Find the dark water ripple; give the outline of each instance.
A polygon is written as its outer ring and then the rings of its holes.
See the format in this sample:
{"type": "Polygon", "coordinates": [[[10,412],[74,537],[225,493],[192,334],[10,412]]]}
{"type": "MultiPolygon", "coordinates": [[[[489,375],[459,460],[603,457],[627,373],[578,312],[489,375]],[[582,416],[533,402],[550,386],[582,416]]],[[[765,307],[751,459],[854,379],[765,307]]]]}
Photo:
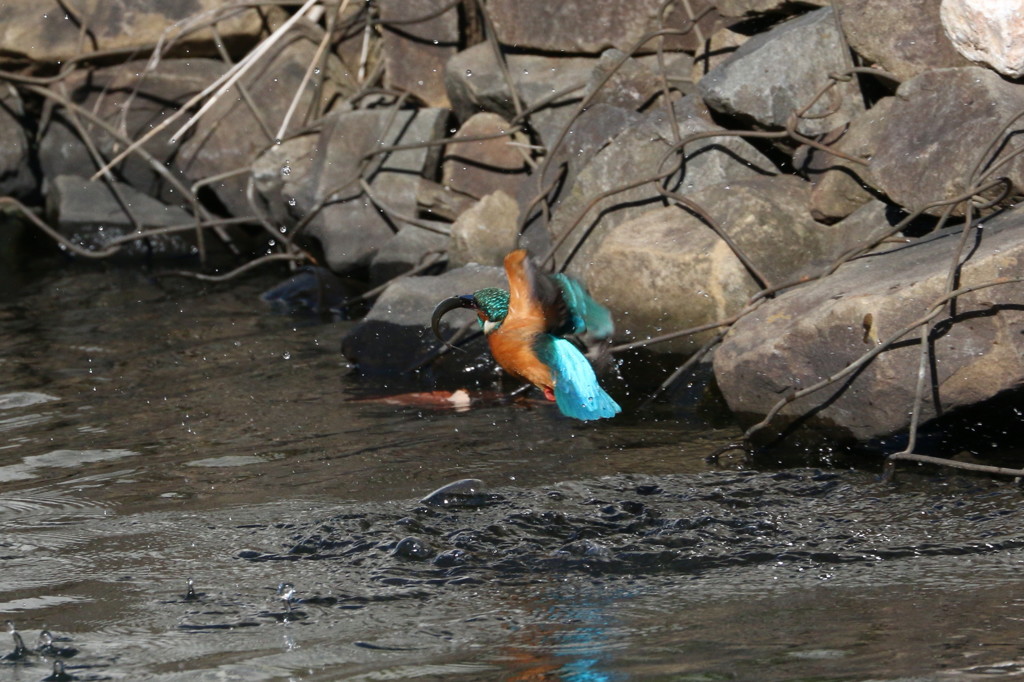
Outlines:
{"type": "MultiPolygon", "coordinates": [[[[769,564],[821,570],[844,564],[872,564],[915,557],[947,557],[976,555],[1022,548],[1024,537],[1019,532],[1024,514],[1017,506],[1019,492],[1009,487],[977,494],[969,507],[956,499],[964,490],[901,491],[870,483],[865,475],[791,469],[780,473],[730,472],[658,477],[657,482],[627,475],[529,490],[499,489],[483,504],[462,508],[439,508],[423,504],[342,514],[288,530],[285,546],[275,551],[248,550],[239,555],[251,561],[323,561],[359,571],[374,583],[387,586],[437,584],[473,580],[513,585],[548,580],[559,574],[605,576],[699,575],[719,570],[769,564]]],[[[965,480],[961,487],[972,488],[978,484],[965,480]]]]}

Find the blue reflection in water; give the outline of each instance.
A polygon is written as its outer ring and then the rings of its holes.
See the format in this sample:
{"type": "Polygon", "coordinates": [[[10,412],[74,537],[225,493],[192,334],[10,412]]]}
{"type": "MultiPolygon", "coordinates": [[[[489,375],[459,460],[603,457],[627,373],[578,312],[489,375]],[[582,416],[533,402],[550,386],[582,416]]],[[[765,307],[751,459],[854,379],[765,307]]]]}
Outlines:
{"type": "Polygon", "coordinates": [[[609,607],[614,603],[621,609],[622,601],[633,596],[631,592],[598,587],[599,592],[589,589],[574,589],[552,596],[557,602],[549,607],[545,615],[547,622],[538,626],[547,629],[554,625],[556,629],[548,630],[545,643],[552,658],[553,667],[559,678],[575,682],[608,682],[627,678],[609,670],[610,660],[609,649],[614,647],[616,627],[609,620],[609,607]]]}

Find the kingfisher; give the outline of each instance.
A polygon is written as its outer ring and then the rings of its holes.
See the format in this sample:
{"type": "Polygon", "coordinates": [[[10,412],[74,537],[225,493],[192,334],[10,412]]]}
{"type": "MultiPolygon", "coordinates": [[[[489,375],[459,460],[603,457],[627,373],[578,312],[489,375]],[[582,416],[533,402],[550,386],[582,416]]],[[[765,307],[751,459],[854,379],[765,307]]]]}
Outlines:
{"type": "Polygon", "coordinates": [[[613,325],[609,311],[590,297],[579,282],[561,273],[552,275],[540,271],[522,248],[511,252],[504,258],[504,266],[510,289],[486,288],[474,293],[448,298],[437,305],[432,316],[432,330],[441,341],[447,343],[441,335],[439,325],[443,316],[456,308],[467,308],[475,311],[494,358],[505,371],[540,388],[547,399],[556,403],[562,414],[584,421],[612,417],[622,409],[602,388],[588,359],[567,336],[582,336],[604,341],[612,335],[613,325]]]}

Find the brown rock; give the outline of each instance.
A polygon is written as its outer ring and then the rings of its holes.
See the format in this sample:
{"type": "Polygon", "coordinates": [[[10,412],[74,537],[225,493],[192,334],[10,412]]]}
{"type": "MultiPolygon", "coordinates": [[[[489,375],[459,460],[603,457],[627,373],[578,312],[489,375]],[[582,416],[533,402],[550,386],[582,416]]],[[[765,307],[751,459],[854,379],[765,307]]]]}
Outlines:
{"type": "Polygon", "coordinates": [[[34,0],[30,2],[0,2],[0,54],[28,59],[38,62],[62,63],[88,52],[118,50],[127,54],[134,50],[144,52],[160,43],[170,50],[164,56],[217,56],[214,34],[208,26],[218,16],[222,17],[216,24],[221,39],[230,46],[254,44],[265,30],[266,13],[265,9],[229,7],[221,0],[122,0],[118,2],[103,0],[81,0],[72,4],[56,0],[34,0]]]}
{"type": "MultiPolygon", "coordinates": [[[[510,78],[523,110],[545,103],[529,117],[530,125],[542,139],[553,138],[571,117],[594,64],[594,59],[586,57],[552,57],[540,55],[510,54],[506,56],[510,78]]],[[[445,80],[453,108],[458,118],[464,121],[480,111],[494,112],[511,121],[518,114],[513,95],[490,46],[483,43],[460,52],[450,59],[445,68],[445,80]]]]}
{"type": "MultiPolygon", "coordinates": [[[[594,90],[595,68],[607,68],[609,62],[592,57],[552,57],[540,55],[516,54],[506,55],[510,79],[505,78],[488,44],[480,44],[458,53],[447,64],[445,78],[454,109],[462,121],[482,110],[497,113],[512,121],[517,115],[513,93],[509,86],[510,81],[523,111],[537,108],[528,117],[528,123],[543,145],[553,145],[560,134],[571,122],[588,86],[594,90]]],[[[686,90],[693,64],[688,55],[669,54],[665,56],[665,77],[674,88],[686,90]]],[[[621,97],[615,93],[615,86],[606,85],[594,100],[595,104],[613,101],[633,107],[636,97],[621,97]]],[[[656,72],[658,65],[656,56],[649,55],[635,59],[647,71],[656,72]]],[[[628,68],[635,76],[643,72],[632,62],[628,68]]],[[[625,77],[623,82],[636,89],[635,78],[625,77]]]]}
{"type": "Polygon", "coordinates": [[[438,147],[423,146],[391,152],[371,160],[376,172],[366,176],[363,158],[382,146],[413,145],[442,137],[448,110],[424,108],[394,112],[386,109],[360,110],[332,114],[325,121],[312,167],[308,172],[309,184],[295,189],[296,212],[304,216],[316,206],[330,199],[309,223],[308,234],[320,240],[330,269],[342,273],[368,265],[377,250],[388,241],[397,230],[403,217],[415,215],[419,180],[425,169],[434,169],[437,164],[438,147]],[[359,183],[360,176],[368,182],[372,195],[367,195],[359,183]]]}
{"type": "Polygon", "coordinates": [[[437,14],[439,10],[452,3],[448,0],[381,0],[379,6],[380,18],[383,23],[383,57],[385,64],[385,86],[392,89],[413,93],[427,106],[447,108],[450,104],[444,84],[444,67],[448,59],[457,52],[460,35],[457,6],[453,6],[447,11],[437,14]],[[427,19],[422,18],[433,14],[437,15],[427,19]]]}
{"type": "MultiPolygon", "coordinates": [[[[315,49],[313,41],[298,36],[284,41],[243,78],[243,83],[259,112],[259,117],[235,90],[222,96],[179,142],[171,143],[173,132],[188,119],[184,117],[148,141],[144,148],[157,162],[172,166],[186,187],[202,179],[248,167],[260,151],[272,144],[315,49]]],[[[129,62],[116,66],[76,71],[61,83],[73,99],[117,129],[123,129],[131,139],[137,139],[224,73],[227,67],[220,61],[203,59],[161,60],[154,70],[147,70],[147,62],[129,62]]],[[[40,145],[40,164],[46,177],[66,172],[90,176],[97,168],[64,111],[58,110],[40,145]]],[[[187,200],[144,160],[132,154],[120,167],[121,174],[132,186],[170,202],[183,202],[187,200]]],[[[252,213],[246,196],[247,174],[237,173],[208,185],[231,215],[242,216],[252,213]]],[[[330,98],[341,89],[330,76],[322,87],[306,86],[297,111],[307,111],[313,98],[330,98]]],[[[107,158],[122,150],[124,145],[86,120],[85,128],[107,158]]],[[[304,125],[300,115],[291,119],[286,134],[304,125]]]]}
{"type": "Polygon", "coordinates": [[[442,165],[443,183],[451,189],[477,199],[499,189],[512,196],[516,194],[529,169],[525,159],[529,156],[528,138],[521,133],[511,133],[512,127],[507,121],[497,114],[482,112],[471,117],[462,125],[446,147],[442,165]],[[460,138],[492,136],[507,135],[473,142],[458,142],[460,138]],[[509,143],[523,145],[518,149],[509,143]]]}
{"type": "MultiPolygon", "coordinates": [[[[943,294],[950,261],[960,237],[958,227],[915,244],[849,262],[830,277],[784,293],[734,325],[714,355],[715,378],[730,408],[750,424],[761,419],[788,392],[808,387],[839,372],[928,312],[943,294]]],[[[940,314],[931,340],[922,422],[963,406],[976,404],[1024,384],[1024,314],[1016,303],[1024,299],[1024,285],[1014,283],[985,289],[957,298],[955,317],[940,314]]],[[[916,328],[853,375],[786,405],[760,438],[767,439],[789,426],[800,429],[790,436],[862,441],[896,434],[908,428],[920,360],[919,332],[916,328]]],[[[983,236],[961,271],[960,287],[1019,276],[1024,258],[1024,215],[1015,210],[986,222],[983,236]]]]}
{"type": "Polygon", "coordinates": [[[692,142],[685,147],[684,177],[674,179],[670,186],[679,193],[690,194],[710,185],[753,178],[774,172],[773,164],[749,144],[735,136],[714,137],[713,133],[720,129],[694,114],[686,115],[689,97],[676,104],[678,114],[674,119],[661,109],[626,127],[610,141],[602,145],[576,175],[565,197],[556,207],[548,228],[552,241],[560,244],[555,256],[559,266],[567,261],[570,274],[580,275],[609,229],[648,210],[664,200],[652,184],[640,182],[664,172],[679,160],[671,151],[675,146],[677,132],[681,140],[690,135],[713,134],[692,142]]]}
{"type": "Polygon", "coordinates": [[[941,4],[941,24],[956,50],[967,59],[989,65],[1004,76],[1019,78],[1024,75],[1024,16],[1018,3],[971,0],[943,0],[941,4]]]}
{"type": "Polygon", "coordinates": [[[38,182],[30,164],[30,145],[27,132],[21,122],[25,115],[23,103],[16,90],[6,86],[0,98],[0,130],[3,130],[3,143],[0,147],[0,196],[11,196],[24,199],[37,191],[38,182]]]}
{"type": "Polygon", "coordinates": [[[889,248],[889,245],[875,247],[874,245],[885,237],[892,235],[894,227],[903,216],[902,212],[893,210],[889,205],[880,200],[872,198],[840,221],[831,225],[822,225],[820,229],[825,252],[834,257],[856,250],[858,252],[889,248]]]}
{"type": "Polygon", "coordinates": [[[499,190],[482,198],[479,202],[459,216],[451,228],[451,243],[449,249],[449,263],[453,268],[474,262],[483,265],[502,266],[505,255],[516,248],[518,235],[518,206],[510,196],[499,190]]]}
{"type": "MultiPolygon", "coordinates": [[[[587,0],[565,0],[558,2],[543,0],[493,0],[486,5],[499,39],[503,44],[522,49],[552,52],[596,54],[612,47],[628,52],[642,36],[658,28],[658,14],[665,3],[660,0],[604,0],[598,3],[587,0]]],[[[706,0],[692,0],[688,3],[671,3],[664,17],[664,27],[684,29],[691,27],[686,4],[700,17],[697,28],[682,36],[665,37],[666,48],[693,52],[719,25],[719,18],[713,3],[706,0]]],[[[657,40],[650,40],[639,52],[654,52],[658,45],[657,40]]]]}
{"type": "Polygon", "coordinates": [[[473,199],[465,195],[454,192],[445,186],[426,178],[421,178],[417,193],[417,201],[420,211],[433,217],[453,221],[475,203],[473,199]]]}
{"type": "Polygon", "coordinates": [[[845,0],[838,4],[843,29],[850,47],[868,61],[895,75],[901,81],[911,78],[929,69],[964,66],[969,62],[959,55],[944,32],[939,16],[940,0],[903,0],[897,3],[884,0],[845,0]]]}
{"type": "Polygon", "coordinates": [[[407,273],[416,267],[434,260],[438,263],[436,270],[443,270],[444,260],[435,258],[447,248],[449,240],[447,223],[439,221],[422,221],[419,225],[409,224],[402,226],[395,235],[380,247],[370,263],[370,281],[374,284],[383,283],[407,273]]]}
{"type": "Polygon", "coordinates": [[[699,82],[706,74],[729,58],[738,48],[748,40],[748,36],[738,33],[727,28],[723,28],[713,33],[710,37],[694,56],[694,63],[691,78],[694,83],[699,82]]]}
{"type": "Polygon", "coordinates": [[[759,14],[785,12],[800,8],[807,5],[816,5],[820,7],[828,6],[831,0],[801,0],[797,1],[791,0],[717,0],[716,5],[720,13],[725,17],[736,18],[759,14]]]}
{"type": "MultiPolygon", "coordinates": [[[[812,150],[806,172],[814,184],[810,205],[812,218],[824,222],[834,222],[847,216],[872,198],[868,177],[869,167],[819,150],[812,150]]],[[[845,130],[837,131],[836,137],[822,140],[838,151],[853,157],[869,161],[874,154],[879,127],[885,123],[893,102],[893,98],[883,98],[871,109],[854,119],[845,130]]]]}
{"type": "Polygon", "coordinates": [[[692,70],[693,59],[685,53],[670,53],[664,56],[667,84],[656,73],[660,65],[651,56],[635,58],[629,57],[621,51],[613,48],[604,52],[595,64],[584,92],[591,104],[603,103],[634,111],[641,111],[658,105],[659,98],[663,96],[666,85],[674,90],[669,96],[676,98],[694,91],[694,84],[688,80],[683,80],[692,70]]]}
{"type": "MultiPolygon", "coordinates": [[[[719,321],[738,312],[761,287],[727,243],[693,213],[676,206],[651,210],[610,230],[585,273],[592,294],[614,311],[617,341],[631,342],[719,321]]],[[[721,183],[693,192],[691,197],[704,208],[765,278],[776,284],[794,279],[811,263],[825,258],[821,228],[808,217],[805,208],[810,189],[807,183],[791,175],[721,183]]],[[[717,329],[656,345],[658,352],[692,353],[716,333],[717,329]]]]}
{"type": "MultiPolygon", "coordinates": [[[[752,120],[761,127],[783,129],[792,115],[808,106],[829,81],[829,74],[848,70],[843,55],[844,48],[831,8],[824,8],[786,22],[748,40],[728,59],[710,71],[698,84],[700,92],[711,108],[726,114],[752,120]]],[[[856,84],[851,81],[837,84],[831,91],[841,99],[835,108],[827,96],[821,99],[808,111],[809,117],[798,121],[797,131],[812,135],[826,132],[846,123],[864,110],[863,99],[856,84]]]]}
{"type": "MultiPolygon", "coordinates": [[[[990,70],[976,67],[928,71],[902,84],[884,121],[879,122],[874,143],[875,153],[870,165],[870,180],[896,203],[910,210],[960,195],[968,189],[969,176],[974,168],[993,168],[993,177],[1006,176],[1018,187],[1024,187],[1024,158],[1018,156],[1006,165],[999,165],[999,159],[1008,157],[1018,145],[1016,135],[1010,135],[1007,144],[996,144],[999,132],[1024,109],[1024,88],[1006,81],[990,70]],[[999,156],[995,163],[983,156],[991,144],[999,156]]],[[[944,209],[940,207],[931,210],[937,214],[944,209]]],[[[1017,121],[1015,129],[1019,131],[1023,126],[1017,121]]]]}
{"type": "MultiPolygon", "coordinates": [[[[137,231],[160,227],[188,225],[196,220],[192,215],[176,206],[169,206],[121,182],[92,181],[80,176],[61,175],[51,179],[47,200],[47,211],[50,222],[66,237],[75,244],[91,250],[101,250],[111,246],[112,241],[137,231]]],[[[120,248],[119,255],[134,257],[150,256],[179,258],[196,254],[196,247],[189,238],[195,233],[191,231],[166,234],[125,242],[120,248]]]]}

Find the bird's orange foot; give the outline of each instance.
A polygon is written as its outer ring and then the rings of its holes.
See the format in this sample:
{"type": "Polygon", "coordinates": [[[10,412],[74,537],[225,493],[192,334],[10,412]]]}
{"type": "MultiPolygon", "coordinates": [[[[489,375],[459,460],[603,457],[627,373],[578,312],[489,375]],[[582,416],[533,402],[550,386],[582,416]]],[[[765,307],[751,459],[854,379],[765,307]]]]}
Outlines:
{"type": "Polygon", "coordinates": [[[554,402],[556,400],[554,392],[551,387],[543,387],[542,389],[547,400],[554,402]]]}

